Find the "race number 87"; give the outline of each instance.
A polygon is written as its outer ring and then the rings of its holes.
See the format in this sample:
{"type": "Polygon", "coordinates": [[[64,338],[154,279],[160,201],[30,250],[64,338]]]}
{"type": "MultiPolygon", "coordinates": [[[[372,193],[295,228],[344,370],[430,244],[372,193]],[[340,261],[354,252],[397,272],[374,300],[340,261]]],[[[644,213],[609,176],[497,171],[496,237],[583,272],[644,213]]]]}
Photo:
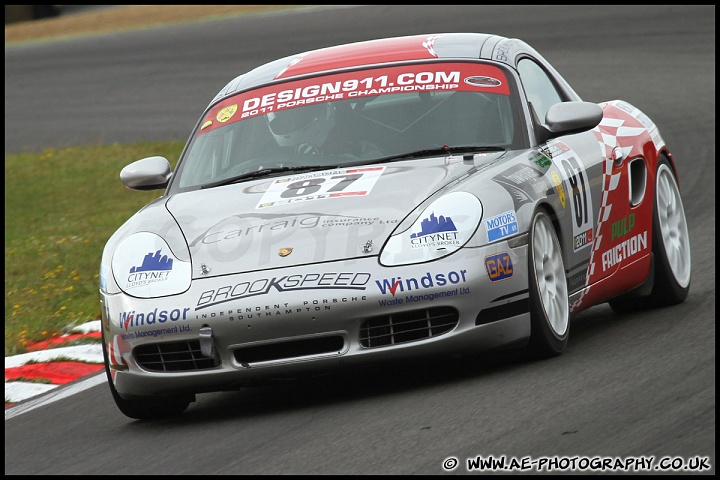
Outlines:
{"type": "Polygon", "coordinates": [[[318,178],[302,180],[288,184],[285,191],[281,193],[281,198],[289,198],[314,194],[319,193],[324,193],[339,192],[344,190],[351,184],[362,177],[362,174],[348,174],[344,175],[338,175],[330,177],[329,180],[337,180],[335,184],[326,183],[328,179],[324,178],[318,178]]]}

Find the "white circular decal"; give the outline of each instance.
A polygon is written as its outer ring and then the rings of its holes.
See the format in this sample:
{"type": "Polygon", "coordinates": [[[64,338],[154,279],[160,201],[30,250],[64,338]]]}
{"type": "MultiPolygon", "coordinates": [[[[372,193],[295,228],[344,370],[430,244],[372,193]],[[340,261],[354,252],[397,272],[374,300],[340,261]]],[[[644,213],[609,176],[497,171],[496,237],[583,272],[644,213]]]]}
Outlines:
{"type": "Polygon", "coordinates": [[[147,232],[141,232],[133,235],[122,241],[115,250],[112,260],[112,271],[118,285],[125,293],[142,298],[149,298],[182,293],[189,288],[191,281],[191,263],[181,261],[174,255],[165,241],[158,235],[147,232]]]}
{"type": "Polygon", "coordinates": [[[446,256],[456,251],[468,242],[478,227],[482,214],[482,205],[477,197],[467,192],[455,192],[443,196],[430,204],[420,215],[411,227],[406,231],[394,234],[385,247],[381,255],[381,263],[387,265],[400,265],[432,260],[446,256]]]}

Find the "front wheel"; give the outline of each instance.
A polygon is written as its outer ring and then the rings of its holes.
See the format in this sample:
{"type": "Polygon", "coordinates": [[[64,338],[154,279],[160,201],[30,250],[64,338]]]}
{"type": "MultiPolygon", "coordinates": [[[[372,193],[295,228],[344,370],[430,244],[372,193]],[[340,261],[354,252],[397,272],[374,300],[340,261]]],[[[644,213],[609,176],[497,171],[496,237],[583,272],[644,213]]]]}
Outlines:
{"type": "Polygon", "coordinates": [[[568,341],[570,322],[568,291],[562,252],[554,227],[548,215],[541,210],[534,214],[530,230],[528,259],[529,259],[528,269],[531,321],[531,333],[529,348],[534,355],[544,358],[559,355],[565,350],[568,341]]]}
{"type": "Polygon", "coordinates": [[[187,396],[159,397],[143,397],[131,399],[126,399],[120,396],[113,384],[108,354],[103,331],[102,336],[102,348],[106,375],[111,393],[114,401],[119,410],[127,417],[140,420],[152,420],[175,417],[180,415],[186,410],[193,399],[193,395],[187,396]]]}

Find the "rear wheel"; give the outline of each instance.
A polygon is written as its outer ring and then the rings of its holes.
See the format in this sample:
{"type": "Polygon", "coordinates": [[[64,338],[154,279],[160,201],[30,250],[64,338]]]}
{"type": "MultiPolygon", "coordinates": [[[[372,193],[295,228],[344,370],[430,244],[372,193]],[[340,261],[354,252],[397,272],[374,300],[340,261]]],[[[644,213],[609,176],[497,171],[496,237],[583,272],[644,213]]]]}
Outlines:
{"type": "Polygon", "coordinates": [[[130,399],[122,398],[114,386],[110,370],[108,354],[103,331],[102,348],[106,375],[112,396],[117,406],[122,413],[128,417],[141,420],[150,420],[168,418],[179,416],[186,410],[193,399],[192,395],[188,396],[158,397],[142,397],[130,399]]]}
{"type": "Polygon", "coordinates": [[[652,290],[648,296],[642,297],[623,296],[608,302],[615,312],[624,312],[675,305],[683,302],[688,295],[691,277],[691,251],[686,219],[681,196],[675,175],[666,158],[661,156],[657,169],[653,213],[652,250],[654,261],[652,290]]]}
{"type": "Polygon", "coordinates": [[[566,348],[569,334],[570,318],[567,282],[561,248],[553,225],[548,215],[541,210],[534,214],[530,230],[529,247],[529,266],[528,270],[531,318],[531,334],[529,348],[534,355],[541,357],[551,357],[561,354],[566,348]]]}

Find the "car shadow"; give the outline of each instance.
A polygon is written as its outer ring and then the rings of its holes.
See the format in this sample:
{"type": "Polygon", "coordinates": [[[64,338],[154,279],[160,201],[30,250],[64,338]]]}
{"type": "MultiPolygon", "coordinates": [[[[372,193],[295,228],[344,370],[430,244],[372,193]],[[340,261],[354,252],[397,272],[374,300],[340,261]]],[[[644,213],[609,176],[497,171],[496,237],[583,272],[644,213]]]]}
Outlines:
{"type": "Polygon", "coordinates": [[[609,342],[626,327],[628,322],[652,321],[652,312],[620,314],[614,312],[605,303],[582,312],[572,319],[572,331],[567,350],[563,355],[545,360],[534,358],[520,345],[460,356],[432,356],[362,367],[349,367],[325,374],[286,380],[277,383],[222,392],[197,394],[197,399],[182,416],[172,419],[132,422],[136,425],[179,427],[216,421],[234,420],[347,403],[407,393],[420,394],[426,389],[432,389],[490,376],[509,376],[526,373],[527,369],[536,367],[539,362],[572,362],[577,355],[582,355],[585,348],[609,342]]]}

